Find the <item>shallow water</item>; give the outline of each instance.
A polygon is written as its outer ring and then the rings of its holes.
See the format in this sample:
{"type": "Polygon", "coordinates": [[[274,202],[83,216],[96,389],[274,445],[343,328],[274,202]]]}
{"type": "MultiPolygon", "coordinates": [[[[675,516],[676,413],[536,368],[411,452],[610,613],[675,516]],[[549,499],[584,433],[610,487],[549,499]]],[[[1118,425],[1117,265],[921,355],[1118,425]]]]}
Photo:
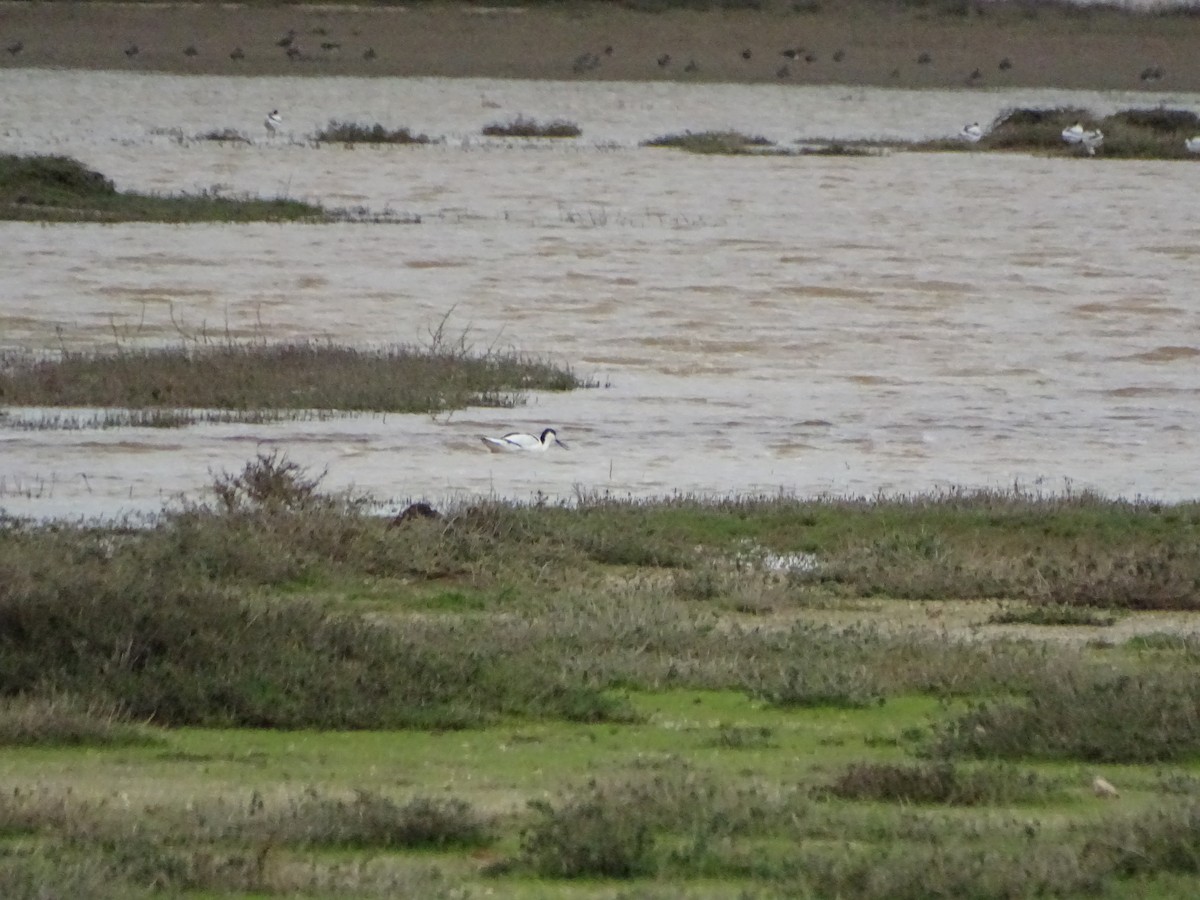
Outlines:
{"type": "Polygon", "coordinates": [[[1159,102],[1200,110],[1200,96],[1132,97],[1055,92],[908,92],[859,89],[364,79],[234,79],[95,73],[2,71],[0,81],[10,111],[0,150],[70,153],[113,177],[121,188],[166,191],[206,189],[292,196],[420,218],[420,224],[193,226],[0,224],[0,348],[106,347],[207,338],[325,338],[358,344],[426,341],[445,315],[449,334],[559,359],[604,388],[535,397],[518,410],[468,410],[440,416],[365,416],[265,425],[216,425],[174,429],[29,429],[27,409],[0,416],[0,507],[15,515],[86,516],[149,510],[270,448],[392,502],[474,495],[571,497],[578,490],[649,496],[673,492],[910,492],[951,485],[1095,488],[1109,494],[1176,499],[1200,496],[1195,425],[1200,407],[1200,300],[1194,288],[1200,245],[1194,202],[1200,168],[1188,162],[1141,162],[972,154],[896,154],[880,157],[706,157],[638,147],[637,142],[673,131],[731,127],[777,139],[944,136],[1011,106],[1073,103],[1100,111],[1159,102]],[[440,139],[432,146],[378,149],[315,148],[302,139],[331,118],[409,127],[440,139]],[[548,146],[484,140],[480,128],[518,115],[577,121],[583,140],[548,146]],[[534,455],[488,455],[478,435],[556,426],[571,450],[534,455]],[[213,144],[190,136],[232,126],[250,135],[252,145],[213,144]],[[279,106],[291,136],[266,139],[260,117],[279,106]]]}

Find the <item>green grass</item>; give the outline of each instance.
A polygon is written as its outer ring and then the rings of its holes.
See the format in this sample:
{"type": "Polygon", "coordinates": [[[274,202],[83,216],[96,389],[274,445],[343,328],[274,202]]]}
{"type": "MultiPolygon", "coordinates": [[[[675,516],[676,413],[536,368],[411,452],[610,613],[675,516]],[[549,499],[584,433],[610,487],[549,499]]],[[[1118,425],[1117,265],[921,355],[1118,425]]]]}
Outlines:
{"type": "Polygon", "coordinates": [[[295,733],[180,729],[163,732],[160,746],[103,750],[16,750],[0,758],[0,775],[10,787],[0,798],[6,878],[75,885],[139,885],[218,896],[305,891],[323,897],[388,895],[389,890],[447,897],[479,893],[497,896],[666,897],[804,896],[921,897],[933,890],[948,896],[1133,896],[1195,871],[1197,797],[1168,793],[1160,776],[1132,769],[1103,769],[1122,789],[1122,806],[1093,798],[1089,786],[1094,769],[1031,764],[1021,770],[986,763],[960,770],[913,760],[908,749],[878,739],[920,727],[938,707],[917,698],[850,714],[819,710],[780,714],[733,694],[677,691],[630,695],[644,721],[623,726],[516,722],[452,733],[421,732],[295,733]],[[773,743],[733,751],[712,739],[722,723],[771,724],[773,743]],[[863,791],[855,772],[883,773],[889,789],[863,791]],[[911,784],[935,787],[915,797],[911,784]],[[830,783],[860,787],[831,793],[830,783]]]}
{"type": "Polygon", "coordinates": [[[319,478],[275,455],[215,478],[207,497],[183,503],[135,529],[99,523],[4,523],[0,531],[0,812],[0,888],[6,897],[180,895],[603,897],[1172,897],[1186,891],[1200,858],[1200,730],[1196,641],[1151,620],[1145,636],[1102,649],[1077,642],[987,636],[978,614],[1020,600],[1029,611],[1092,610],[1084,602],[1123,571],[1123,588],[1103,588],[1105,608],[1127,610],[1123,627],[1136,626],[1143,607],[1192,608],[1197,507],[993,491],[863,499],[744,498],[625,501],[582,496],[572,505],[471,502],[393,527],[362,496],[326,493],[319,478]],[[1099,799],[1090,787],[1098,774],[1119,787],[1120,799],[1099,799]],[[791,553],[809,561],[789,572],[776,562],[791,553]]]}
{"type": "Polygon", "coordinates": [[[111,422],[103,417],[99,423],[107,426],[134,424],[174,427],[200,420],[228,420],[230,411],[243,414],[234,418],[262,421],[315,411],[432,412],[469,406],[511,407],[521,403],[529,390],[569,390],[583,385],[567,368],[512,352],[473,352],[463,343],[451,344],[436,338],[430,347],[394,346],[370,351],[317,342],[271,344],[231,342],[142,349],[123,349],[115,353],[65,351],[54,357],[14,354],[0,355],[0,403],[10,406],[60,406],[105,407],[122,410],[111,422]]]}
{"type": "Polygon", "coordinates": [[[234,198],[210,194],[163,196],[117,191],[111,180],[74,159],[60,156],[23,156],[0,153],[0,219],[30,221],[159,222],[172,223],[290,221],[329,221],[333,218],[318,206],[291,199],[234,198]]]}

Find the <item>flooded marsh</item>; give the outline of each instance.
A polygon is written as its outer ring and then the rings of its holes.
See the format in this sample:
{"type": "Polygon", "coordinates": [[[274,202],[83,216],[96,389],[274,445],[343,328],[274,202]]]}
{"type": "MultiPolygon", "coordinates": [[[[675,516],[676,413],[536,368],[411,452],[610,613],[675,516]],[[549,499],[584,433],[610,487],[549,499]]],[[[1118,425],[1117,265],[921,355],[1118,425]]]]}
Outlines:
{"type": "Polygon", "coordinates": [[[422,341],[445,318],[471,342],[559,361],[600,388],[530,396],[525,407],[437,415],[362,415],[259,424],[213,422],[184,428],[32,429],[23,426],[40,411],[8,406],[0,416],[0,507],[14,515],[79,516],[157,509],[165,498],[209,483],[212,470],[235,469],[265,444],[383,499],[491,494],[520,500],[592,490],[643,496],[683,492],[913,492],[946,485],[1074,487],[1172,500],[1197,496],[1195,420],[1200,409],[1200,301],[1193,290],[1200,231],[1189,201],[1200,175],[1195,164],[972,153],[829,157],[705,157],[638,145],[668,132],[733,129],[788,145],[821,138],[933,140],[1013,106],[1079,105],[1103,113],[1136,105],[1200,109],[1198,95],[1148,97],[1056,91],[892,91],[838,87],[572,83],[430,79],[228,78],[8,70],[0,74],[13,113],[0,131],[0,152],[71,154],[127,190],[283,196],[395,218],[395,224],[120,225],[0,223],[6,273],[0,316],[0,350],[102,349],[225,339],[330,340],[365,348],[422,341]],[[430,145],[391,147],[314,146],[308,138],[333,118],[427,133],[430,145]],[[489,456],[478,436],[554,425],[572,449],[533,456],[489,456]],[[578,123],[582,137],[548,142],[483,137],[485,124],[522,117],[578,123]],[[249,135],[251,143],[191,139],[227,127],[249,135]],[[277,106],[286,124],[273,138],[259,124],[277,106]]]}

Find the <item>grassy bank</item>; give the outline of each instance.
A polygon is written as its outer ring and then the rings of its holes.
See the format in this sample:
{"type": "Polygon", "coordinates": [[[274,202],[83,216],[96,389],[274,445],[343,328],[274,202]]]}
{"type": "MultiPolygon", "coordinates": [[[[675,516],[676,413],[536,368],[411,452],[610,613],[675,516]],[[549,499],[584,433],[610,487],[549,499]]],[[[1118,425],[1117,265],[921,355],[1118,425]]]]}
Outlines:
{"type": "Polygon", "coordinates": [[[329,221],[333,218],[318,206],[286,198],[268,199],[224,197],[210,194],[161,196],[118,191],[111,180],[71,158],[58,156],[26,156],[0,153],[0,219],[30,221],[156,222],[165,223],[312,221],[329,221]]]}
{"type": "Polygon", "coordinates": [[[207,497],[165,512],[145,527],[5,522],[0,541],[0,777],[11,787],[0,799],[0,884],[6,897],[35,897],[48,886],[79,896],[288,893],[316,896],[685,897],[1172,897],[1196,877],[1200,852],[1200,720],[1195,705],[1200,638],[1154,630],[1127,641],[1103,638],[1110,625],[1062,615],[1062,609],[1103,610],[1111,622],[1195,609],[1200,589],[1194,553],[1200,508],[1004,492],[865,499],[581,500],[567,507],[476,502],[391,521],[367,515],[364,497],[323,492],[319,479],[272,455],[216,479],[207,497]],[[1039,638],[1039,625],[988,625],[997,608],[1015,604],[1100,638],[1039,638]],[[968,610],[968,629],[937,617],[952,608],[968,610]]]}
{"type": "MultiPolygon", "coordinates": [[[[472,406],[509,407],[521,404],[528,390],[569,390],[584,385],[569,369],[514,352],[474,352],[463,341],[449,342],[436,335],[429,347],[395,346],[371,351],[313,342],[280,344],[198,343],[164,348],[132,349],[111,353],[65,351],[53,358],[16,354],[0,357],[0,405],[48,407],[108,407],[114,412],[90,424],[179,426],[198,421],[262,421],[318,411],[435,412],[472,406]]],[[[60,422],[52,417],[38,420],[42,427],[69,427],[75,420],[60,422]]]]}

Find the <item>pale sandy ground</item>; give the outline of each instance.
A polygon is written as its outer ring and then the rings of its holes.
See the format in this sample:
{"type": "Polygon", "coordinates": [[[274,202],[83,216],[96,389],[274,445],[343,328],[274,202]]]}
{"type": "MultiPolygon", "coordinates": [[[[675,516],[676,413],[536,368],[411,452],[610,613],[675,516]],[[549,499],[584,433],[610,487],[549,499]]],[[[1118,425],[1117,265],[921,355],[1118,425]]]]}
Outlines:
{"type": "Polygon", "coordinates": [[[642,12],[606,1],[526,7],[424,2],[390,7],[144,3],[0,2],[0,66],[135,70],[217,74],[361,75],[824,83],[924,87],[1033,87],[1200,91],[1200,14],[1136,15],[1107,11],[980,2],[968,16],[949,14],[944,0],[922,7],[883,0],[827,0],[817,3],[770,0],[779,5],[762,10],[642,12]],[[291,35],[290,48],[278,43],[291,35]]]}

